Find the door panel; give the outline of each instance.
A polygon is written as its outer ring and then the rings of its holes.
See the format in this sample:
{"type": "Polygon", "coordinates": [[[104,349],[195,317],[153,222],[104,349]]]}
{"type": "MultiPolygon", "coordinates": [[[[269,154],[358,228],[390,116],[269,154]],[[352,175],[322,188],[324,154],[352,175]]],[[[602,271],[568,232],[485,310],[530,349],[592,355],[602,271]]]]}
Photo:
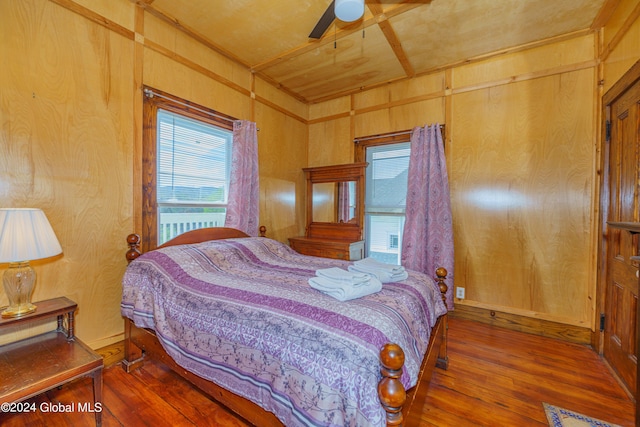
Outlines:
{"type": "MultiPolygon", "coordinates": [[[[637,353],[636,342],[636,314],[638,294],[638,263],[630,258],[638,255],[638,236],[623,230],[608,228],[605,253],[605,313],[606,317],[603,352],[604,356],[632,392],[636,392],[637,353]]],[[[608,194],[608,206],[603,210],[608,212],[606,220],[610,222],[640,222],[638,211],[638,189],[640,174],[640,138],[640,82],[635,84],[610,105],[611,134],[608,144],[608,163],[605,167],[606,179],[603,194],[608,194]]]]}

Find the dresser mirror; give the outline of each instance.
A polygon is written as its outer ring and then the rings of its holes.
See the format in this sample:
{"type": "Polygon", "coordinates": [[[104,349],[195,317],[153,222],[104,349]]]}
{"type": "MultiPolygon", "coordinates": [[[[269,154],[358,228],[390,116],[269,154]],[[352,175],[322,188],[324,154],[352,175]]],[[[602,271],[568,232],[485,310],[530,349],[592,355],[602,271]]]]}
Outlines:
{"type": "Polygon", "coordinates": [[[353,223],[357,222],[357,181],[350,181],[313,183],[312,188],[312,213],[313,222],[322,222],[342,224],[353,223]]]}
{"type": "Polygon", "coordinates": [[[362,232],[364,197],[364,173],[368,162],[357,163],[307,168],[303,169],[307,180],[307,222],[306,237],[329,238],[351,240],[361,240],[362,232]]]}

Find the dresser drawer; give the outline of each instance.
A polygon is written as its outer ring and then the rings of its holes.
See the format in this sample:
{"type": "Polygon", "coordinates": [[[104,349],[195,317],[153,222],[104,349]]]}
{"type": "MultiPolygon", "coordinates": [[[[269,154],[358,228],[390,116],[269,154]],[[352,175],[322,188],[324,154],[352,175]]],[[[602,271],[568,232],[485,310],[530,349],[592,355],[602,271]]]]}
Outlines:
{"type": "Polygon", "coordinates": [[[362,258],[364,253],[364,241],[358,241],[355,242],[317,239],[302,237],[289,238],[291,248],[302,254],[321,257],[346,260],[357,260],[362,258]]]}

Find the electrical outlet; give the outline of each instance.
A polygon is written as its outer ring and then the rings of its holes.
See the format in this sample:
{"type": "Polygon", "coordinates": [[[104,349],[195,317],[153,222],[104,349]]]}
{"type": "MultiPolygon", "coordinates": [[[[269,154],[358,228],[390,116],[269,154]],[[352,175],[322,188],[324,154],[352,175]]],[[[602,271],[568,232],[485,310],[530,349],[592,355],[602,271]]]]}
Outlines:
{"type": "Polygon", "coordinates": [[[465,288],[461,287],[457,287],[456,290],[456,298],[460,299],[464,299],[465,297],[465,288]]]}

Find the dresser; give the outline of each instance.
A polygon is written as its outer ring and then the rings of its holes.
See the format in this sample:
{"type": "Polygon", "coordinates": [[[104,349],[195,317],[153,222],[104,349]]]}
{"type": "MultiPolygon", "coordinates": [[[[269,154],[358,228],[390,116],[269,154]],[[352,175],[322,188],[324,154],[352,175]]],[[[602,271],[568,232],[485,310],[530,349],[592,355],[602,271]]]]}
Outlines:
{"type": "Polygon", "coordinates": [[[307,255],[347,260],[358,260],[364,258],[365,248],[363,237],[365,170],[368,162],[355,163],[308,168],[303,169],[307,181],[306,192],[306,231],[304,236],[297,236],[289,238],[290,246],[298,252],[307,255]]]}

